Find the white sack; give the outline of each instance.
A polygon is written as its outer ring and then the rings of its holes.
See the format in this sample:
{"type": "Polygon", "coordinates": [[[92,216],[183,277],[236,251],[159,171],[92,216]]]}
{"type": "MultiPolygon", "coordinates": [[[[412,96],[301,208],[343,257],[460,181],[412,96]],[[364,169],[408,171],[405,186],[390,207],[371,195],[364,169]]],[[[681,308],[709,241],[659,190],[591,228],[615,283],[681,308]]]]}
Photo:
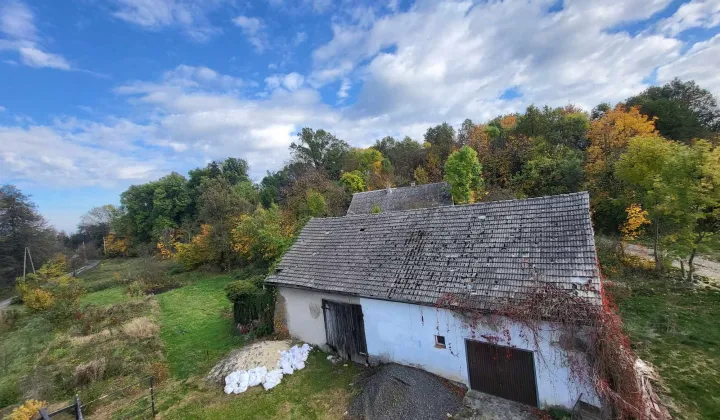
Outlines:
{"type": "Polygon", "coordinates": [[[263,386],[265,390],[271,389],[278,385],[281,381],[283,375],[282,370],[276,369],[267,373],[265,377],[265,381],[263,382],[263,386]]]}
{"type": "Polygon", "coordinates": [[[267,371],[266,367],[262,366],[248,370],[248,374],[249,376],[248,387],[256,386],[264,382],[267,371]]]}

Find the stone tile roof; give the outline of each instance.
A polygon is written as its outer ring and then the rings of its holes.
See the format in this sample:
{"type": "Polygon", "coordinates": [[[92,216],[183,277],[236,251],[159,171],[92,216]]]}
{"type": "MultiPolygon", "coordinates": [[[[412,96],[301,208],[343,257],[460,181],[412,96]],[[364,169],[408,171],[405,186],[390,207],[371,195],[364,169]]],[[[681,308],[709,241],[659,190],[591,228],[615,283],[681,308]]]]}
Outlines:
{"type": "Polygon", "coordinates": [[[444,182],[436,183],[396,188],[377,190],[353,194],[352,200],[347,212],[348,215],[355,214],[371,214],[374,206],[379,205],[381,212],[407,210],[453,205],[452,197],[450,193],[449,185],[444,182]]]}
{"type": "Polygon", "coordinates": [[[489,310],[503,302],[522,299],[547,281],[565,290],[573,290],[595,304],[601,304],[600,288],[588,194],[584,192],[522,200],[515,200],[331,218],[315,218],[310,220],[292,247],[284,256],[275,273],[265,280],[270,284],[304,288],[390,300],[432,305],[448,292],[468,297],[482,309],[489,310]]]}

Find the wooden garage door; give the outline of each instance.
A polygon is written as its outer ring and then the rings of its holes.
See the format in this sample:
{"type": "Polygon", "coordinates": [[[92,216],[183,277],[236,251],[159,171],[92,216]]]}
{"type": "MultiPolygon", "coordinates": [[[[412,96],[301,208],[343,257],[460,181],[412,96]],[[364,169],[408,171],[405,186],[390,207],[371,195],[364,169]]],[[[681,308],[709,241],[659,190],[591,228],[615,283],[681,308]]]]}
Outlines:
{"type": "Polygon", "coordinates": [[[349,359],[359,363],[367,363],[367,350],[362,309],[361,305],[337,302],[326,300],[322,301],[324,313],[327,344],[337,351],[342,358],[349,359]]]}
{"type": "Polygon", "coordinates": [[[485,393],[537,407],[537,394],[534,361],[532,352],[475,341],[466,340],[466,346],[470,384],[472,389],[485,393]]]}

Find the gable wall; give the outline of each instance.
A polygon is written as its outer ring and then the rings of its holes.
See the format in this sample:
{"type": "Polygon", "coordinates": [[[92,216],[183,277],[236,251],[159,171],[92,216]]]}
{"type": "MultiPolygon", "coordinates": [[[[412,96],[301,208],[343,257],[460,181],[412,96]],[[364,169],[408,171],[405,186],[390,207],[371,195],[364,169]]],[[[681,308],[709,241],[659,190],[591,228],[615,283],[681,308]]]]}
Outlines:
{"type": "Polygon", "coordinates": [[[506,319],[495,316],[491,322],[480,322],[472,327],[460,316],[446,309],[373,299],[362,298],[305,290],[279,287],[280,302],[284,301],[287,326],[291,336],[321,347],[325,345],[325,327],[321,303],[323,299],[360,304],[363,312],[368,354],[371,361],[381,363],[392,362],[417,367],[454,381],[469,385],[465,339],[475,340],[532,351],[534,355],[538,400],[541,407],[558,405],[572,408],[582,392],[584,401],[599,404],[591,385],[578,383],[569,370],[565,353],[556,343],[558,333],[552,331],[551,325],[543,326],[538,347],[529,330],[506,319]],[[436,348],[434,335],[443,335],[446,341],[446,348],[436,348]]]}

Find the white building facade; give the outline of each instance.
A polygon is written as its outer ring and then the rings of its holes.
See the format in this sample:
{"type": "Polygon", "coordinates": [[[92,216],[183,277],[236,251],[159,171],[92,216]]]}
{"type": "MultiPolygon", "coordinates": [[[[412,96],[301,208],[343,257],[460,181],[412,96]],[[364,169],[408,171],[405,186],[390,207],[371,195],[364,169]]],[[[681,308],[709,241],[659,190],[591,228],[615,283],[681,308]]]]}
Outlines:
{"type": "Polygon", "coordinates": [[[327,347],[326,323],[323,301],[343,302],[361,306],[367,350],[367,356],[370,363],[396,363],[419,368],[450,380],[464,384],[471,388],[467,349],[467,342],[479,342],[531,352],[537,396],[537,405],[542,408],[559,405],[571,410],[579,398],[593,405],[600,405],[595,391],[584,375],[573,373],[567,352],[559,344],[559,332],[549,324],[542,326],[539,333],[506,319],[494,317],[491,322],[480,321],[472,325],[461,315],[447,309],[397,302],[287,287],[278,287],[278,304],[283,320],[291,336],[317,346],[327,347]]]}

